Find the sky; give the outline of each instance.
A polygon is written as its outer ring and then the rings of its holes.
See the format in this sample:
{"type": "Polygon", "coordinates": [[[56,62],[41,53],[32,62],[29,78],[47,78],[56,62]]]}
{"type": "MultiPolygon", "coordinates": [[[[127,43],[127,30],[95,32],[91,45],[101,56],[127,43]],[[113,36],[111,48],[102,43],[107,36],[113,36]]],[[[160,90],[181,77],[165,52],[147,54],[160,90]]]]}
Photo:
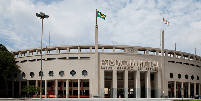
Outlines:
{"type": "Polygon", "coordinates": [[[49,46],[49,32],[50,34],[50,46],[71,45],[94,45],[95,41],[96,9],[106,15],[105,20],[101,18],[97,18],[98,26],[98,43],[105,45],[121,45],[138,46],[147,47],[160,48],[160,35],[162,28],[164,31],[165,41],[165,49],[171,50],[175,50],[175,42],[177,47],[176,50],[188,53],[195,54],[195,47],[196,49],[196,54],[201,56],[201,1],[193,0],[119,0],[49,0],[0,0],[0,43],[6,46],[9,51],[13,51],[32,48],[36,48],[41,46],[42,20],[36,16],[36,13],[42,12],[49,16],[49,18],[43,20],[43,47],[49,46]],[[163,17],[170,22],[168,27],[162,20],[163,17]]]}

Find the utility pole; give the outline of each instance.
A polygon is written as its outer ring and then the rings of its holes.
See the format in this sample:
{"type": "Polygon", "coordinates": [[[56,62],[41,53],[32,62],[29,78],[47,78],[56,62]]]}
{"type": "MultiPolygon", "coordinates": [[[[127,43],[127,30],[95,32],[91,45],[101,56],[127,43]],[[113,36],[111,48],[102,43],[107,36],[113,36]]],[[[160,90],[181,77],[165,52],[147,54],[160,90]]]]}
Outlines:
{"type": "Polygon", "coordinates": [[[49,47],[50,45],[50,30],[49,32],[49,47]]]}
{"type": "Polygon", "coordinates": [[[175,52],[176,50],[176,42],[175,44],[175,52]]]}

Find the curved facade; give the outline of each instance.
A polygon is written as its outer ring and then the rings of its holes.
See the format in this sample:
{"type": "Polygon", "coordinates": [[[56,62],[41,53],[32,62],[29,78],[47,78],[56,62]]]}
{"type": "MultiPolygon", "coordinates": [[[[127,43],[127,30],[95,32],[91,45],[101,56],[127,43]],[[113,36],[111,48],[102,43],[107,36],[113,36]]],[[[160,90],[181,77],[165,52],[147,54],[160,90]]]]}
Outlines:
{"type": "MultiPolygon", "coordinates": [[[[200,56],[183,52],[164,49],[164,57],[161,53],[161,49],[157,48],[143,47],[137,46],[115,45],[98,45],[98,50],[97,54],[98,58],[96,58],[95,45],[64,45],[62,46],[53,46],[43,47],[42,61],[43,83],[44,90],[43,97],[68,97],[66,98],[77,97],[79,98],[84,97],[90,97],[99,96],[102,98],[106,97],[113,98],[118,98],[122,97],[127,98],[146,98],[173,97],[180,97],[184,94],[184,97],[189,97],[201,94],[200,89],[201,80],[198,78],[201,77],[201,60],[200,56]],[[183,90],[179,89],[183,87],[183,90]],[[98,68],[95,66],[98,65],[98,68]]],[[[20,89],[21,89],[22,85],[29,85],[31,84],[39,87],[41,77],[39,73],[41,69],[41,57],[40,46],[39,48],[25,49],[26,50],[15,51],[11,52],[15,55],[16,64],[20,66],[21,74],[15,75],[13,79],[9,79],[12,81],[12,95],[14,96],[23,95],[20,89]],[[19,93],[14,93],[17,85],[19,86],[19,93]]]]}

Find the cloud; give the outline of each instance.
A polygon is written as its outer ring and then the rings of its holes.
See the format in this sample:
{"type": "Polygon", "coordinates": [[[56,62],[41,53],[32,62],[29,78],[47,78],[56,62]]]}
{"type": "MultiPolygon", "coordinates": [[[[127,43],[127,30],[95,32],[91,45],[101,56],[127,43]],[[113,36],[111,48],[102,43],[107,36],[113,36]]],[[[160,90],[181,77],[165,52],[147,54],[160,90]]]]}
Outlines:
{"type": "Polygon", "coordinates": [[[36,17],[36,13],[43,12],[49,15],[49,19],[44,19],[43,26],[44,30],[43,35],[43,47],[49,45],[49,30],[50,32],[50,41],[52,46],[67,45],[74,45],[78,44],[78,37],[79,39],[79,44],[95,44],[95,9],[97,9],[107,16],[105,20],[98,18],[98,22],[99,44],[111,45],[115,44],[120,45],[125,45],[149,47],[153,47],[160,48],[160,30],[163,28],[165,32],[165,49],[174,50],[174,44],[177,43],[177,49],[183,52],[194,53],[194,48],[197,47],[197,54],[201,55],[200,38],[201,38],[200,31],[201,25],[199,16],[201,16],[201,12],[200,1],[172,1],[156,0],[147,1],[143,0],[135,1],[119,1],[87,0],[84,1],[80,0],[72,1],[68,0],[60,1],[51,0],[51,1],[46,0],[40,1],[36,0],[32,1],[28,0],[1,0],[0,3],[0,37],[3,37],[3,43],[12,50],[19,50],[40,47],[42,28],[42,20],[36,17]],[[171,26],[167,26],[162,23],[162,15],[169,20],[171,26]]]}

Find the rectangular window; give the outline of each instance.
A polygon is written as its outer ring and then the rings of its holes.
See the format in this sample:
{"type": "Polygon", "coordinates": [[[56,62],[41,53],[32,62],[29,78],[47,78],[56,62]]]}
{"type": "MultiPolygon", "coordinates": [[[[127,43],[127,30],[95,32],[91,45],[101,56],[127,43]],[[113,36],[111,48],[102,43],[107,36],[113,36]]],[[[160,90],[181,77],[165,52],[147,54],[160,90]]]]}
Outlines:
{"type": "Polygon", "coordinates": [[[78,59],[78,57],[69,57],[69,59],[78,59]]]}
{"type": "Polygon", "coordinates": [[[78,82],[73,82],[73,87],[78,87],[78,82]]]}
{"type": "Polygon", "coordinates": [[[80,57],[80,59],[90,59],[90,57],[80,57]]]}
{"type": "Polygon", "coordinates": [[[89,82],[83,82],[83,87],[89,87],[89,82]]]}

